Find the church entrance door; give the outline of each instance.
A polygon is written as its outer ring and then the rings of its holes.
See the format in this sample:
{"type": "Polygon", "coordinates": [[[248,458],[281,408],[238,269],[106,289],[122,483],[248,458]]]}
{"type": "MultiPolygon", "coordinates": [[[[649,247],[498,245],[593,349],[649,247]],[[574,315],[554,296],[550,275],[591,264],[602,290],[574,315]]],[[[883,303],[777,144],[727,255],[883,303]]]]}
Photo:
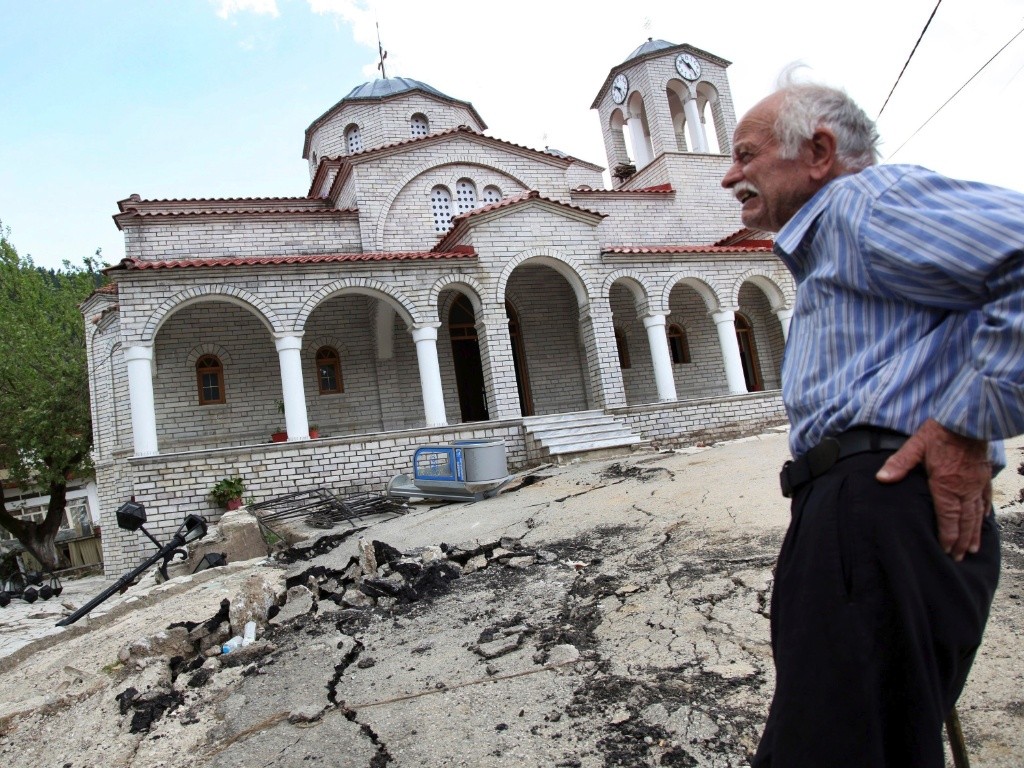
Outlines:
{"type": "Polygon", "coordinates": [[[472,305],[465,296],[460,295],[453,303],[449,312],[449,327],[461,418],[461,422],[487,421],[489,416],[486,404],[484,379],[475,324],[475,317],[472,305]]]}

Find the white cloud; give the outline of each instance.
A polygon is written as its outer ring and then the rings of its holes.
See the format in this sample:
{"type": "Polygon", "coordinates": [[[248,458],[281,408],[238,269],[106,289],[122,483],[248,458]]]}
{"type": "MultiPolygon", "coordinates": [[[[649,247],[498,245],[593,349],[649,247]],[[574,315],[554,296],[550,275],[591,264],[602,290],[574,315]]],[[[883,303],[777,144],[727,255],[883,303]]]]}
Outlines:
{"type": "Polygon", "coordinates": [[[250,12],[259,15],[269,15],[275,17],[279,16],[276,0],[210,0],[218,4],[217,16],[224,19],[241,12],[250,12]]]}

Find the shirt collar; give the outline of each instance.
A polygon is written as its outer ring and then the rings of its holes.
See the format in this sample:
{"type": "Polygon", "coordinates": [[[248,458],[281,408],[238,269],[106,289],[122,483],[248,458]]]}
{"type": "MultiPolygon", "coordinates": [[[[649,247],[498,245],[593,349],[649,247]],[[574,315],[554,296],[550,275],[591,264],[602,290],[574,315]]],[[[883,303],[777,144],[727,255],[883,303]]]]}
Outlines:
{"type": "Polygon", "coordinates": [[[794,253],[806,237],[815,220],[821,215],[828,203],[828,199],[835,180],[832,180],[816,192],[779,231],[775,241],[777,249],[787,254],[794,253]]]}

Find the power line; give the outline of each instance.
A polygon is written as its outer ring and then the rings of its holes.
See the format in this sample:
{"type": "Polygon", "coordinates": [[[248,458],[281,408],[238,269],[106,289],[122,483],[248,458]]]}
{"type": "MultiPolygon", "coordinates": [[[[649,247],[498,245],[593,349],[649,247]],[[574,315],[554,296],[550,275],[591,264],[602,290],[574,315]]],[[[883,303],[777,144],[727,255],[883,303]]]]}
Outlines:
{"type": "Polygon", "coordinates": [[[1024,32],[1023,27],[986,62],[953,94],[920,126],[890,155],[885,160],[889,160],[893,157],[912,139],[947,105],[989,65],[996,58],[1018,37],[1024,32]]]}
{"type": "Polygon", "coordinates": [[[880,117],[907,68],[937,11],[942,0],[938,0],[935,7],[932,12],[913,47],[906,61],[879,112],[876,118],[876,122],[880,117]]]}

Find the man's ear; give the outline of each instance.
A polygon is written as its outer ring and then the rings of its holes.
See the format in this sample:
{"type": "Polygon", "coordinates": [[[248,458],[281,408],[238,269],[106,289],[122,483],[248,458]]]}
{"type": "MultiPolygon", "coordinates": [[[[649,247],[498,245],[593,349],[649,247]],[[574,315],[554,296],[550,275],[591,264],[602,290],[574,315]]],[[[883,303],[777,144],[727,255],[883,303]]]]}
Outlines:
{"type": "Polygon", "coordinates": [[[836,154],[836,139],[832,131],[821,126],[814,133],[810,139],[804,143],[804,152],[810,178],[817,181],[827,181],[839,174],[839,167],[836,154]]]}

